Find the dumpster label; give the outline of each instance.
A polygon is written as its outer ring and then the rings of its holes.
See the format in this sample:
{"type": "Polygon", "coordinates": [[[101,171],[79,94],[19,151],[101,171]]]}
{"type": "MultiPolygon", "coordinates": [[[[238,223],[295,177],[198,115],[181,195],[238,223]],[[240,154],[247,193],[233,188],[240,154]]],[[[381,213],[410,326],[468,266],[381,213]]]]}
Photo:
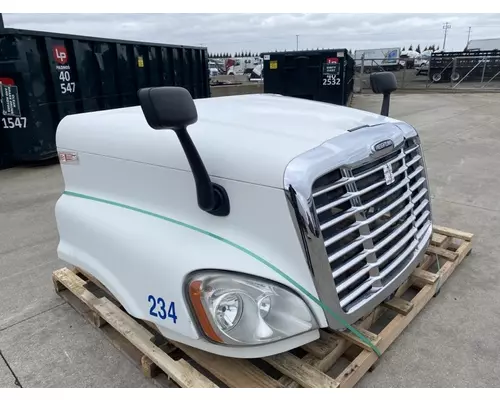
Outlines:
{"type": "Polygon", "coordinates": [[[265,61],[269,61],[270,60],[270,56],[271,55],[267,54],[266,55],[265,54],[263,58],[264,60],[265,61]]]}
{"type": "Polygon", "coordinates": [[[13,129],[15,128],[22,129],[26,128],[27,124],[27,120],[26,117],[2,117],[2,122],[1,124],[2,128],[7,129],[13,129]]]}
{"type": "Polygon", "coordinates": [[[18,91],[18,86],[13,86],[0,84],[0,94],[2,109],[2,115],[7,116],[20,117],[21,115],[20,105],[18,91]]]}
{"type": "Polygon", "coordinates": [[[68,54],[65,46],[61,45],[56,45],[58,46],[53,46],[53,55],[54,59],[58,64],[63,65],[67,64],[68,60],[68,54]]]}
{"type": "Polygon", "coordinates": [[[274,60],[270,61],[270,69],[278,69],[278,62],[277,60],[274,60]]]}
{"type": "Polygon", "coordinates": [[[323,75],[338,75],[340,71],[340,65],[337,63],[324,63],[323,66],[323,75]]]}
{"type": "Polygon", "coordinates": [[[334,75],[328,75],[323,77],[323,86],[336,86],[340,85],[340,78],[334,75]]]}
{"type": "Polygon", "coordinates": [[[139,68],[143,68],[144,66],[144,60],[142,56],[139,56],[138,59],[138,66],[139,68]]]}
{"type": "Polygon", "coordinates": [[[60,83],[60,90],[62,94],[70,93],[74,93],[76,88],[76,84],[72,80],[71,74],[69,68],[66,70],[61,70],[58,75],[60,83]]]}

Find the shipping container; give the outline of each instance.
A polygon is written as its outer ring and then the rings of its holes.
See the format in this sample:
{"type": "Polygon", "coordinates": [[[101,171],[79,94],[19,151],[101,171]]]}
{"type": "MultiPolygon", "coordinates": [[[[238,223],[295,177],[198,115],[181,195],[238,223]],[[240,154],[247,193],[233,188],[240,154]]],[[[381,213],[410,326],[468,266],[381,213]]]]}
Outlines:
{"type": "Polygon", "coordinates": [[[264,92],[277,94],[325,102],[341,105],[346,105],[353,90],[354,78],[354,60],[348,53],[347,49],[331,49],[327,50],[305,51],[276,52],[262,54],[264,61],[264,92]]]}
{"type": "Polygon", "coordinates": [[[456,84],[462,80],[468,82],[488,82],[490,79],[495,80],[500,80],[500,51],[497,50],[493,51],[476,51],[454,52],[433,52],[430,61],[430,66],[429,77],[431,81],[436,83],[451,82],[456,84]]]}
{"type": "Polygon", "coordinates": [[[0,128],[0,154],[8,164],[10,159],[17,163],[39,161],[56,156],[55,134],[58,123],[65,115],[138,105],[137,89],[150,86],[182,86],[189,90],[193,98],[205,98],[210,96],[208,69],[208,56],[206,48],[128,41],[13,29],[2,29],[0,33],[0,89],[2,116],[0,128]]]}

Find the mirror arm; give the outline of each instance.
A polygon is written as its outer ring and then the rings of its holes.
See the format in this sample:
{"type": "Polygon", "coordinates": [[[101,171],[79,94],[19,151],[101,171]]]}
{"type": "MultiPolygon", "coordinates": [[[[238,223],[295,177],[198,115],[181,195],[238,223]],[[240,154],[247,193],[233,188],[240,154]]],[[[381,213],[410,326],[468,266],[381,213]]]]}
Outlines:
{"type": "Polygon", "coordinates": [[[383,95],[383,99],[381,111],[381,115],[384,116],[389,116],[390,100],[390,93],[384,93],[383,95]]]}
{"type": "Polygon", "coordinates": [[[182,147],[190,165],[195,182],[197,195],[198,206],[203,210],[211,214],[218,216],[227,216],[230,210],[229,203],[229,198],[226,191],[222,186],[212,182],[197,150],[186,128],[178,128],[174,130],[182,147]]]}

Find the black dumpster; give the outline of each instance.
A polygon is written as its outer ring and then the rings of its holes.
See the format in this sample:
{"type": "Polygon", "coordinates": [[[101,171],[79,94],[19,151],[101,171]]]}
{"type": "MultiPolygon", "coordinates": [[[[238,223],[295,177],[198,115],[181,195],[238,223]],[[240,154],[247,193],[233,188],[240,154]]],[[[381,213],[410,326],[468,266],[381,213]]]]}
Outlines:
{"type": "Polygon", "coordinates": [[[0,155],[8,165],[10,159],[16,163],[35,162],[56,156],[55,132],[58,124],[63,117],[70,114],[117,108],[138,105],[137,89],[144,87],[172,85],[186,87],[194,98],[210,97],[208,70],[208,56],[206,48],[126,41],[3,28],[0,32],[0,84],[2,119],[0,123],[0,155]]]}
{"type": "Polygon", "coordinates": [[[296,51],[264,53],[264,92],[277,94],[331,103],[339,105],[346,105],[353,90],[354,78],[354,60],[348,53],[347,49],[330,49],[328,50],[296,51]]]}

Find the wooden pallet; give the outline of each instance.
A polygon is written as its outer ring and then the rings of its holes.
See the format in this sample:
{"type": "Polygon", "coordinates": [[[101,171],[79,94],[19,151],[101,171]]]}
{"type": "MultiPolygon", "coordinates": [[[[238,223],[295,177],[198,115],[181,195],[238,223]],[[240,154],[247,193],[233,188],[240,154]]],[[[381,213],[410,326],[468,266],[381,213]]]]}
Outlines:
{"type": "MultiPolygon", "coordinates": [[[[56,292],[95,326],[100,328],[110,341],[141,368],[145,375],[160,386],[167,387],[352,387],[370,370],[374,368],[379,357],[364,343],[350,333],[335,333],[322,330],[320,339],[286,353],[260,359],[244,360],[214,355],[176,342],[168,342],[148,323],[132,318],[120,305],[99,281],[77,268],[72,269],[62,268],[52,274],[56,292]]],[[[399,287],[394,298],[384,303],[354,325],[378,347],[382,355],[415,317],[435,295],[472,248],[472,234],[434,225],[432,241],[422,262],[410,278],[399,287]]]]}

